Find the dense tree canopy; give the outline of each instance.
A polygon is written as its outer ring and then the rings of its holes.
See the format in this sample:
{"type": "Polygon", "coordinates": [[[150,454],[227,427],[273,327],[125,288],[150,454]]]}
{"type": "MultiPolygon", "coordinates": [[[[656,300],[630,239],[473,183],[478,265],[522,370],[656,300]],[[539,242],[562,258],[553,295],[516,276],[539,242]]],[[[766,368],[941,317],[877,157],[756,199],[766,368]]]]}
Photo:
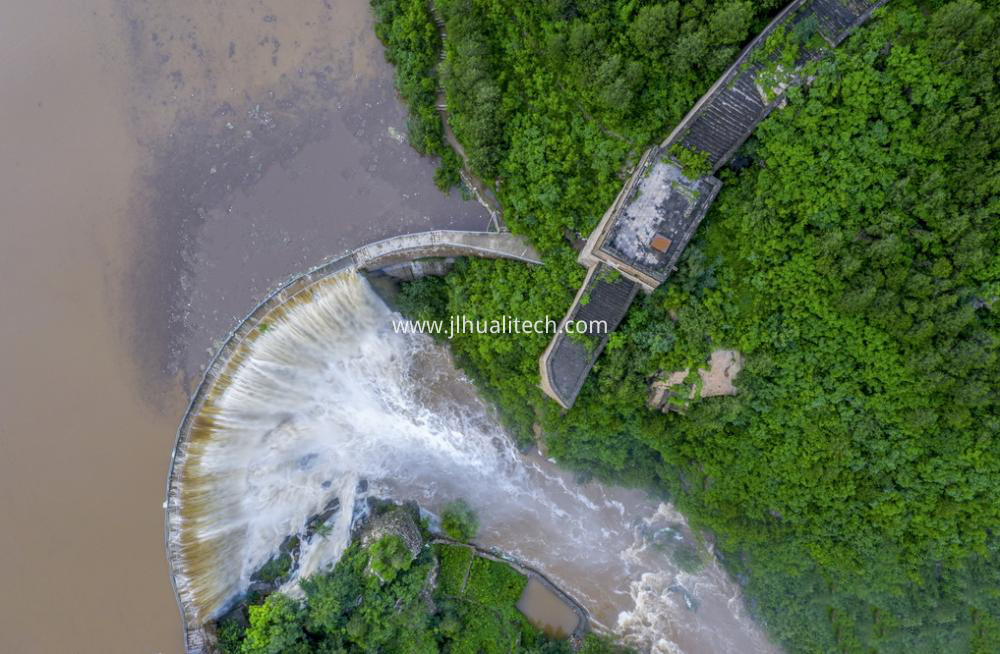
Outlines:
{"type": "MultiPolygon", "coordinates": [[[[511,430],[528,440],[537,421],[552,456],[594,475],[652,485],[668,492],[694,524],[714,533],[729,569],[745,577],[752,605],[777,639],[793,652],[1000,652],[1000,373],[1000,193],[1000,53],[996,7],[967,0],[945,3],[895,1],[812,70],[815,81],[788,93],[788,107],[769,116],[736,158],[740,167],[719,172],[726,183],[674,276],[651,296],[637,300],[599,361],[573,409],[564,413],[539,393],[537,361],[547,337],[462,335],[451,342],[458,359],[499,407],[511,430]],[[737,397],[701,400],[685,416],[656,414],[645,407],[647,383],[658,372],[700,365],[714,347],[738,347],[748,358],[737,397]]],[[[583,275],[563,237],[566,228],[587,233],[620,187],[619,173],[644,144],[657,141],[722,70],[775,3],[717,2],[507,2],[441,1],[448,26],[444,80],[457,99],[478,85],[497,87],[503,100],[484,113],[458,99],[452,108],[471,148],[489,149],[509,224],[534,240],[547,255],[543,268],[491,261],[465,261],[444,280],[428,279],[408,285],[401,301],[405,310],[426,315],[561,317],[583,275]],[[475,76],[461,70],[467,29],[483,64],[475,76]],[[476,19],[453,32],[448,16],[475,13],[476,19]],[[490,141],[472,134],[480,125],[493,125],[490,141]]]]}
{"type": "MultiPolygon", "coordinates": [[[[248,625],[238,620],[226,620],[219,627],[219,643],[224,654],[357,654],[379,652],[385,654],[570,654],[566,640],[553,640],[531,625],[515,605],[528,580],[509,566],[473,555],[469,548],[444,545],[426,547],[415,559],[398,536],[387,536],[366,548],[356,544],[349,547],[334,568],[302,581],[304,597],[301,601],[283,593],[274,593],[248,607],[248,625]]],[[[616,648],[594,636],[587,635],[588,654],[623,654],[616,648]]]]}

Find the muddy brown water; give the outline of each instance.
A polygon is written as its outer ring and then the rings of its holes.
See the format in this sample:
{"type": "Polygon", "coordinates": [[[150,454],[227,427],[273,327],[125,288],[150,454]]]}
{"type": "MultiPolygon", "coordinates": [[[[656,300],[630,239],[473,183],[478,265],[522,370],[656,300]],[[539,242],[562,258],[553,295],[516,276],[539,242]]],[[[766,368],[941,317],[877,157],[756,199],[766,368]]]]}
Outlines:
{"type": "Polygon", "coordinates": [[[8,5],[0,25],[0,217],[0,534],[0,653],[180,652],[182,632],[164,558],[162,501],[167,463],[186,398],[216,343],[271,287],[290,274],[372,239],[430,228],[484,229],[489,218],[478,205],[439,193],[431,183],[432,163],[418,157],[405,142],[405,112],[393,92],[392,73],[373,34],[367,1],[195,1],[38,0],[8,5]]]}
{"type": "Polygon", "coordinates": [[[530,578],[517,603],[517,608],[527,617],[530,622],[550,636],[556,638],[566,638],[576,629],[579,623],[579,619],[573,609],[552,591],[535,578],[530,578]]]}

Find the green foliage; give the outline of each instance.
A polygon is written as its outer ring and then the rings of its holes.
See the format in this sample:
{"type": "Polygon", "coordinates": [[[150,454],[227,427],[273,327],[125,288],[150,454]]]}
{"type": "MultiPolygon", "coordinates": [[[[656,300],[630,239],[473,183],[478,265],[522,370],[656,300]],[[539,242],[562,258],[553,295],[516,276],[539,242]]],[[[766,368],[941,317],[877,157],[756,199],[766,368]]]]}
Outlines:
{"type": "MultiPolygon", "coordinates": [[[[420,320],[435,320],[448,302],[447,284],[443,278],[432,276],[420,278],[410,283],[403,285],[396,299],[396,304],[400,311],[407,315],[420,320]]],[[[433,334],[433,336],[442,338],[441,334],[433,334]]]]}
{"type": "MultiPolygon", "coordinates": [[[[550,338],[460,336],[450,343],[458,361],[497,404],[509,429],[526,441],[538,423],[553,457],[600,477],[653,485],[670,495],[696,525],[713,532],[731,570],[748,576],[747,592],[775,638],[791,652],[994,652],[1000,650],[1000,559],[998,491],[1000,487],[1000,377],[996,374],[1000,344],[1000,241],[997,157],[1000,146],[1000,47],[995,37],[997,8],[969,1],[920,5],[898,0],[822,62],[811,64],[812,85],[788,91],[789,107],[771,114],[743,150],[751,165],[719,173],[726,183],[674,276],[651,296],[636,301],[588,379],[573,409],[564,413],[538,392],[538,358],[550,338]],[[715,347],[737,347],[748,357],[738,396],[696,402],[685,416],[652,413],[643,404],[650,375],[700,365],[715,347]]],[[[507,11],[477,0],[477,39],[489,40],[483,73],[503,89],[503,138],[494,143],[506,218],[545,252],[546,265],[537,269],[496,261],[464,261],[444,280],[414,283],[407,291],[411,310],[431,316],[562,316],[583,276],[561,236],[566,228],[587,234],[621,186],[617,173],[642,144],[661,137],[734,56],[723,26],[759,28],[763,13],[745,21],[743,3],[649,3],[638,9],[616,2],[591,9],[562,3],[513,4],[507,11]],[[594,79],[614,75],[622,102],[612,107],[594,79]],[[630,77],[633,62],[639,62],[646,77],[630,77]]],[[[772,42],[784,60],[816,36],[808,24],[772,42]]],[[[464,37],[449,27],[448,48],[460,48],[464,37]]]]}
{"type": "MultiPolygon", "coordinates": [[[[587,233],[620,188],[625,166],[646,144],[662,135],[728,65],[758,23],[766,19],[781,2],[701,1],[695,4],[672,2],[636,3],[630,0],[595,3],[476,0],[438,0],[433,4],[446,24],[445,58],[439,68],[452,128],[465,149],[472,170],[485,180],[500,180],[499,195],[506,221],[514,231],[525,233],[546,253],[563,247],[564,229],[587,233]]],[[[375,0],[385,15],[402,15],[413,0],[375,0]]],[[[413,31],[413,41],[424,43],[425,25],[398,22],[413,31]]],[[[437,86],[436,72],[424,68],[429,86],[437,86]]],[[[412,68],[398,71],[401,79],[412,73],[412,68]]]]}
{"type": "Polygon", "coordinates": [[[742,42],[748,35],[754,15],[752,2],[742,1],[731,1],[721,5],[719,9],[711,15],[709,26],[709,33],[714,43],[726,45],[736,45],[742,42]]]}
{"type": "Polygon", "coordinates": [[[834,58],[819,65],[813,86],[791,94],[789,108],[772,116],[757,132],[759,165],[732,174],[708,221],[709,249],[724,256],[717,287],[693,308],[709,317],[712,340],[739,346],[748,356],[744,395],[726,410],[694,411],[676,435],[649,441],[669,461],[691,474],[696,461],[709,490],[684,497],[733,548],[752,554],[751,587],[775,632],[798,652],[821,643],[832,649],[838,636],[848,651],[969,651],[973,614],[996,613],[996,596],[980,593],[987,581],[967,572],[998,556],[991,532],[999,517],[990,495],[997,479],[997,315],[977,299],[998,273],[995,171],[989,164],[1000,144],[994,118],[1000,96],[981,80],[997,76],[997,46],[969,26],[990,25],[994,18],[970,3],[948,4],[927,19],[913,8],[899,7],[851,39],[834,58]]]}
{"type": "Polygon", "coordinates": [[[810,42],[819,32],[820,24],[816,14],[810,14],[807,18],[803,19],[796,24],[791,32],[794,39],[800,46],[804,46],[810,42]]]}
{"type": "Polygon", "coordinates": [[[628,36],[637,51],[647,53],[656,58],[664,56],[671,38],[671,33],[676,29],[679,7],[677,1],[667,4],[655,4],[641,7],[628,27],[628,36]]]}
{"type": "Polygon", "coordinates": [[[249,607],[250,626],[245,632],[241,650],[243,654],[305,654],[310,651],[302,624],[303,610],[297,602],[285,595],[276,593],[269,596],[263,604],[249,607]]]}
{"type": "Polygon", "coordinates": [[[442,44],[427,1],[423,0],[370,0],[375,16],[375,33],[385,47],[385,58],[396,67],[396,83],[400,94],[409,107],[408,133],[411,146],[419,153],[441,157],[440,165],[435,174],[435,184],[444,191],[460,184],[459,172],[461,164],[457,154],[445,141],[442,119],[436,107],[438,82],[436,68],[442,44]]]}
{"type": "Polygon", "coordinates": [[[285,577],[291,569],[292,562],[292,555],[288,552],[281,552],[268,560],[253,576],[254,579],[268,583],[272,583],[285,577]]]}
{"type": "Polygon", "coordinates": [[[449,651],[473,654],[505,654],[513,649],[524,652],[537,652],[541,650],[555,654],[567,654],[565,645],[558,645],[529,624],[515,606],[527,582],[526,578],[507,565],[477,556],[468,548],[448,546],[439,549],[441,565],[439,574],[444,575],[437,587],[437,599],[443,615],[440,628],[452,639],[449,651]],[[467,573],[468,577],[466,587],[461,589],[467,573]]]}
{"type": "Polygon", "coordinates": [[[385,46],[387,60],[397,68],[397,87],[410,109],[410,144],[419,152],[426,154],[438,154],[443,142],[443,128],[435,107],[436,79],[435,69],[441,42],[431,16],[428,4],[419,0],[372,0],[372,7],[376,18],[375,33],[385,46]]]}
{"type": "Polygon", "coordinates": [[[516,603],[522,593],[527,582],[526,578],[508,565],[480,557],[473,560],[465,596],[483,605],[499,608],[516,603]]]}
{"type": "Polygon", "coordinates": [[[473,559],[473,550],[467,547],[448,545],[435,545],[435,550],[440,566],[438,574],[438,589],[445,596],[458,596],[462,594],[466,578],[473,559]]]}
{"type": "Polygon", "coordinates": [[[450,652],[466,654],[505,654],[510,651],[516,642],[518,623],[506,620],[504,615],[492,609],[475,603],[446,601],[442,604],[444,612],[450,618],[449,623],[462,626],[456,628],[452,627],[449,631],[450,641],[450,652]]]}
{"type": "Polygon", "coordinates": [[[449,503],[443,508],[441,519],[441,527],[445,534],[454,540],[463,541],[468,541],[475,537],[479,527],[478,519],[470,506],[463,500],[459,499],[449,503]]]}
{"type": "Polygon", "coordinates": [[[569,654],[566,645],[551,640],[528,623],[515,606],[526,579],[506,565],[473,557],[471,550],[463,547],[437,546],[413,559],[399,537],[386,537],[365,550],[355,544],[348,548],[333,569],[302,581],[305,598],[300,602],[280,593],[271,594],[262,604],[249,606],[249,627],[244,630],[236,621],[219,626],[219,644],[224,654],[355,654],[382,652],[389,654],[434,654],[441,652],[476,654],[569,654]],[[430,574],[437,555],[439,567],[437,589],[430,586],[430,574]],[[461,584],[471,563],[473,568],[467,591],[462,595],[461,584]],[[428,602],[430,592],[434,592],[436,602],[428,602]]]}
{"type": "Polygon", "coordinates": [[[235,620],[230,619],[222,622],[218,625],[217,634],[217,641],[219,649],[222,654],[240,654],[242,643],[245,637],[246,628],[235,620]]]}
{"type": "Polygon", "coordinates": [[[578,649],[579,654],[625,654],[629,650],[616,645],[606,638],[589,632],[585,637],[581,647],[578,649]]]}
{"type": "Polygon", "coordinates": [[[684,175],[690,179],[697,179],[712,173],[712,167],[708,153],[688,148],[676,143],[671,150],[671,153],[681,167],[684,175]]]}
{"type": "MultiPolygon", "coordinates": [[[[576,264],[571,251],[565,250],[549,259],[545,266],[533,267],[506,260],[460,259],[447,279],[423,278],[405,286],[398,299],[401,310],[422,319],[448,320],[449,315],[463,315],[474,321],[494,318],[506,314],[525,320],[545,322],[547,317],[557,322],[565,312],[584,276],[584,270],[576,264]]],[[[482,382],[485,395],[501,406],[504,423],[524,442],[531,439],[531,426],[536,418],[534,406],[541,396],[537,388],[538,376],[537,358],[544,349],[551,335],[542,333],[516,335],[464,334],[455,336],[452,342],[457,362],[482,382]]]]}
{"type": "Polygon", "coordinates": [[[452,148],[448,147],[442,151],[440,164],[436,170],[434,176],[434,181],[436,185],[440,190],[445,191],[461,185],[461,170],[462,164],[459,156],[452,148]]]}
{"type": "Polygon", "coordinates": [[[369,547],[370,564],[372,571],[384,582],[390,582],[394,580],[399,572],[408,570],[413,560],[413,556],[402,539],[394,534],[383,538],[369,547]]]}

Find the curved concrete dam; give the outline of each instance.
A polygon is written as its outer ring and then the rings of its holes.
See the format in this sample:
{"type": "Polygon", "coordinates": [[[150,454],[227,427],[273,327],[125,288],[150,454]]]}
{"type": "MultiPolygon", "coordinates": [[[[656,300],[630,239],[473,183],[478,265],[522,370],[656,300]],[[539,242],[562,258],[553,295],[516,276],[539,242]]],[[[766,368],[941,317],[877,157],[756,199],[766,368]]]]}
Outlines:
{"type": "MultiPolygon", "coordinates": [[[[416,501],[433,512],[452,499],[465,498],[478,512],[483,527],[476,543],[508,553],[542,572],[584,605],[597,626],[621,636],[628,643],[653,652],[766,652],[775,651],[745,611],[737,588],[706,552],[697,572],[683,572],[676,563],[676,546],[693,542],[680,513],[641,492],[593,483],[579,484],[552,462],[517,450],[469,381],[454,366],[447,351],[426,336],[398,333],[392,323],[401,317],[386,306],[351,265],[336,273],[334,266],[288,293],[271,310],[251,316],[213,365],[180,432],[168,494],[167,529],[169,557],[192,651],[201,648],[201,624],[220,615],[249,586],[251,573],[268,560],[288,535],[303,532],[307,520],[337,499],[341,510],[331,518],[332,533],[303,541],[298,575],[308,575],[334,562],[348,542],[352,507],[366,495],[416,501]]],[[[295,592],[296,579],[286,589],[295,592]]]]}

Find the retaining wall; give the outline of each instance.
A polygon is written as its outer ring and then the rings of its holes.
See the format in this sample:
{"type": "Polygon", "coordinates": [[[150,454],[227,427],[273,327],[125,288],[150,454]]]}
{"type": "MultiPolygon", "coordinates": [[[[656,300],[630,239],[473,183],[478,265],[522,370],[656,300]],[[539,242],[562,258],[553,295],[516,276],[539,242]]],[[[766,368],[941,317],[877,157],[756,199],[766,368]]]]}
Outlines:
{"type": "Polygon", "coordinates": [[[444,544],[465,547],[472,550],[477,556],[505,564],[510,566],[526,577],[537,581],[554,594],[562,601],[577,615],[578,621],[577,626],[569,637],[570,641],[575,644],[579,644],[587,632],[591,624],[589,612],[575,599],[563,590],[540,571],[530,566],[509,554],[491,549],[487,549],[471,543],[466,543],[441,536],[433,538],[431,544],[444,544]]]}

